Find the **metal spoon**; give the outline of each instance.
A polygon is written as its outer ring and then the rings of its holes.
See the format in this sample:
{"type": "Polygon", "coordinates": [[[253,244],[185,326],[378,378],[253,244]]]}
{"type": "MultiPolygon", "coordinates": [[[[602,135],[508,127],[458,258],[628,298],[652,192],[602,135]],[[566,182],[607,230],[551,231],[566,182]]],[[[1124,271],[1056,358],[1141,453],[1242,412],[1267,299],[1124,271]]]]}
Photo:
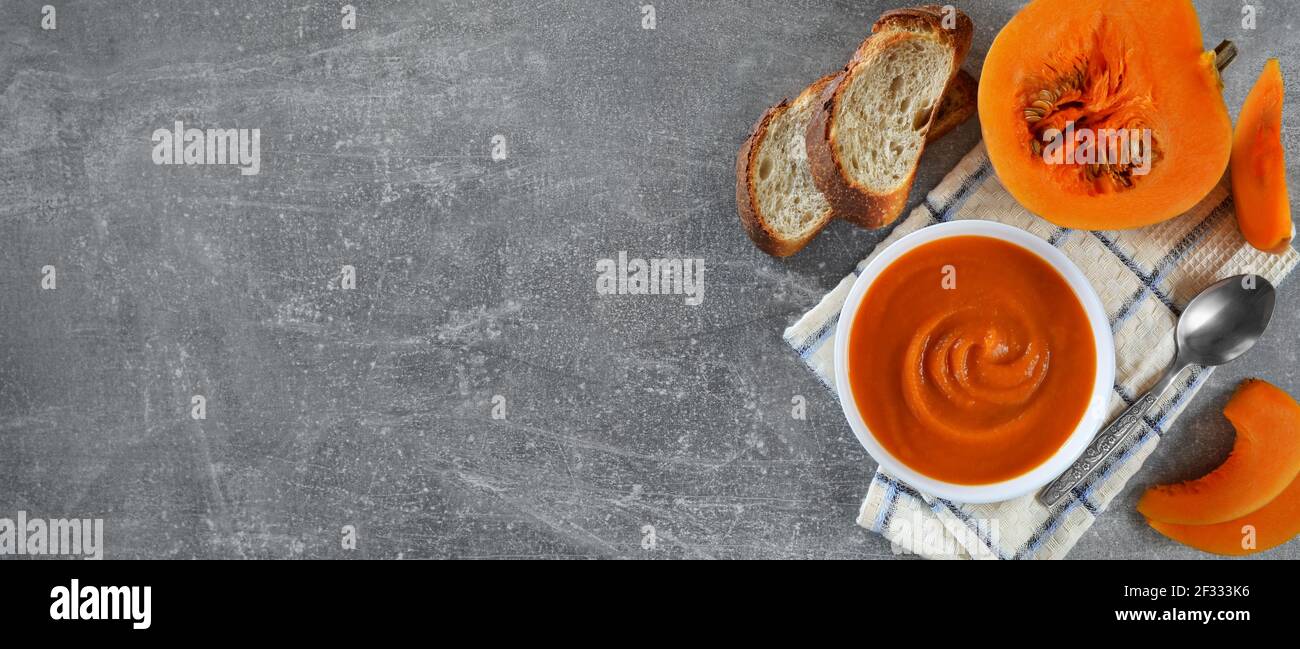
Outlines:
{"type": "Polygon", "coordinates": [[[1095,470],[1140,427],[1147,413],[1189,365],[1216,366],[1232,361],[1250,349],[1261,336],[1270,320],[1275,302],[1275,289],[1265,278],[1255,275],[1239,275],[1221,280],[1209,286],[1192,299],[1183,312],[1176,326],[1176,356],[1159,381],[1096,436],[1078,460],[1063,474],[1040,491],[1038,498],[1043,505],[1053,505],[1095,470]]]}

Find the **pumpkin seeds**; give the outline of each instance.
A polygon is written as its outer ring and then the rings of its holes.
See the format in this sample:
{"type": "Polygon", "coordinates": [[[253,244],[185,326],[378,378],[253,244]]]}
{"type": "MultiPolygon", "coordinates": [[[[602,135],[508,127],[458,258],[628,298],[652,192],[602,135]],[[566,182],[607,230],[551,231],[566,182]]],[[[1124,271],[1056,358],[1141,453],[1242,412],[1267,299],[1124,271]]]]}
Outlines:
{"type": "Polygon", "coordinates": [[[1025,120],[1031,123],[1037,123],[1053,113],[1057,108],[1058,103],[1063,96],[1072,92],[1079,92],[1083,88],[1086,72],[1083,67],[1076,67],[1068,73],[1060,77],[1050,86],[1039,90],[1034,100],[1024,110],[1025,120]]]}
{"type": "MultiPolygon", "coordinates": [[[[1086,102],[1084,96],[1088,82],[1088,67],[1086,62],[1082,62],[1064,72],[1038,89],[1023,109],[1024,120],[1030,125],[1029,151],[1035,156],[1042,157],[1046,145],[1039,139],[1044,129],[1049,128],[1049,124],[1044,122],[1061,108],[1063,100],[1071,106],[1086,102]]],[[[1144,156],[1152,156],[1154,152],[1147,149],[1139,138],[1132,138],[1128,145],[1129,163],[1111,163],[1110,160],[1120,160],[1123,147],[1111,142],[1109,150],[1104,151],[1101,162],[1081,165],[1081,174],[1085,182],[1094,183],[1109,181],[1117,189],[1133,188],[1135,181],[1133,170],[1144,160],[1144,156]]],[[[1076,128],[1082,128],[1092,115],[1086,113],[1072,116],[1076,128]]]]}
{"type": "Polygon", "coordinates": [[[1118,168],[1120,165],[1115,165],[1111,167],[1110,174],[1112,178],[1116,183],[1128,188],[1132,187],[1132,180],[1130,174],[1126,172],[1132,167],[1125,165],[1122,171],[1118,168]]]}

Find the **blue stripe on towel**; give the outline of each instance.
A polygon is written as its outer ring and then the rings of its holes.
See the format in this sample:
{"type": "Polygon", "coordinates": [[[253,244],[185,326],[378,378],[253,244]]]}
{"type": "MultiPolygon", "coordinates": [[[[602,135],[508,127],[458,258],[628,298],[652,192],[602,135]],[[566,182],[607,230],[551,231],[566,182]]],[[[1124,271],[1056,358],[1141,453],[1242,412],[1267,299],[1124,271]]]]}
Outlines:
{"type": "Polygon", "coordinates": [[[1131,406],[1135,399],[1130,395],[1125,387],[1116,382],[1115,382],[1113,386],[1115,392],[1119,396],[1126,406],[1131,406]]]}
{"type": "MultiPolygon", "coordinates": [[[[885,479],[883,481],[887,485],[886,489],[885,502],[877,516],[875,524],[875,528],[877,532],[884,533],[888,530],[897,502],[898,491],[896,481],[885,479]]],[[[883,476],[878,471],[877,477],[883,476]]]]}
{"type": "Polygon", "coordinates": [[[814,353],[824,342],[835,329],[841,313],[837,311],[811,335],[806,339],[804,344],[794,349],[802,359],[806,359],[814,353]]]}
{"type": "MultiPolygon", "coordinates": [[[[1176,316],[1181,314],[1181,307],[1176,305],[1159,291],[1158,286],[1186,253],[1195,247],[1209,230],[1215,219],[1227,213],[1231,204],[1230,200],[1224,200],[1196,226],[1189,231],[1156,265],[1150,278],[1135,269],[1134,272],[1144,284],[1121,306],[1111,323],[1112,331],[1118,331],[1119,327],[1134,314],[1149,291],[1158,296],[1176,316]]],[[[1132,271],[1136,265],[1112,242],[1107,245],[1132,271]]],[[[1098,238],[1105,244],[1109,242],[1098,234],[1098,238]]]]}
{"type": "Polygon", "coordinates": [[[1195,387],[1202,383],[1208,374],[1204,368],[1199,366],[1192,366],[1183,384],[1166,407],[1156,411],[1155,417],[1149,415],[1145,418],[1146,422],[1162,434],[1163,425],[1169,417],[1171,412],[1179,408],[1195,387]]]}
{"type": "Polygon", "coordinates": [[[946,499],[936,499],[936,503],[942,504],[953,516],[957,518],[970,530],[975,533],[985,547],[1000,559],[1006,559],[999,545],[993,540],[989,534],[988,525],[982,530],[978,523],[974,522],[969,514],[946,499]]]}
{"type": "Polygon", "coordinates": [[[1079,502],[1088,512],[1094,516],[1098,515],[1101,512],[1099,506],[1091,500],[1090,494],[1085,490],[1080,489],[1077,485],[1071,489],[1071,496],[1079,502]]]}
{"type": "MultiPolygon", "coordinates": [[[[1120,385],[1117,382],[1114,386],[1114,390],[1124,403],[1126,407],[1132,405],[1135,399],[1120,385]]],[[[1205,369],[1199,366],[1192,366],[1192,369],[1184,383],[1185,386],[1189,385],[1198,378],[1205,369]]],[[[1159,418],[1153,419],[1149,414],[1145,419],[1148,424],[1153,425],[1159,418]]]]}
{"type": "Polygon", "coordinates": [[[926,205],[938,222],[946,222],[951,220],[953,216],[967,200],[974,189],[983,184],[992,172],[991,161],[986,157],[980,165],[971,175],[964,179],[958,189],[942,209],[934,210],[927,200],[926,205]]]}
{"type": "MultiPolygon", "coordinates": [[[[1177,314],[1177,308],[1169,297],[1153,283],[1153,278],[1144,273],[1138,264],[1122,250],[1114,240],[1107,238],[1101,231],[1093,231],[1092,234],[1130,270],[1144,284],[1144,289],[1154,295],[1172,311],[1177,314]]],[[[1139,297],[1145,297],[1145,291],[1139,291],[1139,297]]]]}

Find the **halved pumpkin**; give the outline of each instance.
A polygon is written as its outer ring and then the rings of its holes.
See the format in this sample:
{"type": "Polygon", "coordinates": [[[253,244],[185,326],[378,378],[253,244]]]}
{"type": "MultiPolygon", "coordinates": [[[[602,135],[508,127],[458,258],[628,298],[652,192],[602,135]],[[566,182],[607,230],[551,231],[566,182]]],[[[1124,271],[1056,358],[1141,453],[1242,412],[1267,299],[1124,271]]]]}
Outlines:
{"type": "Polygon", "coordinates": [[[1281,253],[1288,248],[1294,232],[1287,187],[1285,159],[1281,137],[1281,126],[1284,90],[1280,66],[1277,59],[1270,59],[1246,99],[1236,125],[1231,160],[1231,182],[1239,227],[1246,240],[1254,247],[1264,252],[1281,253]]]}
{"type": "Polygon", "coordinates": [[[1189,525],[1211,525],[1233,520],[1260,509],[1280,495],[1300,475],[1300,405],[1284,391],[1258,378],[1243,381],[1222,411],[1236,430],[1236,437],[1230,457],[1214,471],[1198,479],[1178,484],[1153,487],[1144,494],[1137,506],[1138,511],[1152,521],[1189,525]]]}
{"type": "Polygon", "coordinates": [[[1164,536],[1188,546],[1208,552],[1226,555],[1246,555],[1264,551],[1285,543],[1300,533],[1300,476],[1273,500],[1258,510],[1237,519],[1213,525],[1184,525],[1148,520],[1149,524],[1164,536]]]}
{"type": "Polygon", "coordinates": [[[1017,14],[996,37],[985,60],[979,87],[979,113],[988,154],[1002,184],[1025,208],[1060,226],[1084,229],[1123,229],[1159,222],[1186,212],[1214,188],[1227,169],[1232,145],[1232,124],[1222,97],[1214,53],[1204,51],[1197,15],[1189,0],[1034,0],[1017,14]]]}

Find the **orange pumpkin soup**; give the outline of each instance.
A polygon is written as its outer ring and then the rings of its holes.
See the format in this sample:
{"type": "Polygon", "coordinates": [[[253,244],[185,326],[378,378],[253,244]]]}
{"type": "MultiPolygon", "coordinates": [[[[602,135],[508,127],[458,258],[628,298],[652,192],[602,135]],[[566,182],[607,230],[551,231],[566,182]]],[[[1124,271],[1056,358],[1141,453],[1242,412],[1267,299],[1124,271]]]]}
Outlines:
{"type": "Polygon", "coordinates": [[[848,344],[848,378],[857,406],[872,434],[887,451],[904,464],[934,479],[957,484],[986,484],[1014,478],[1042,464],[1063,445],[1085,415],[1095,378],[1096,354],[1091,327],[1083,307],[1066,280],[1045,260],[1020,246],[985,236],[954,236],[918,246],[887,266],[868,288],[852,324],[848,344]]]}

